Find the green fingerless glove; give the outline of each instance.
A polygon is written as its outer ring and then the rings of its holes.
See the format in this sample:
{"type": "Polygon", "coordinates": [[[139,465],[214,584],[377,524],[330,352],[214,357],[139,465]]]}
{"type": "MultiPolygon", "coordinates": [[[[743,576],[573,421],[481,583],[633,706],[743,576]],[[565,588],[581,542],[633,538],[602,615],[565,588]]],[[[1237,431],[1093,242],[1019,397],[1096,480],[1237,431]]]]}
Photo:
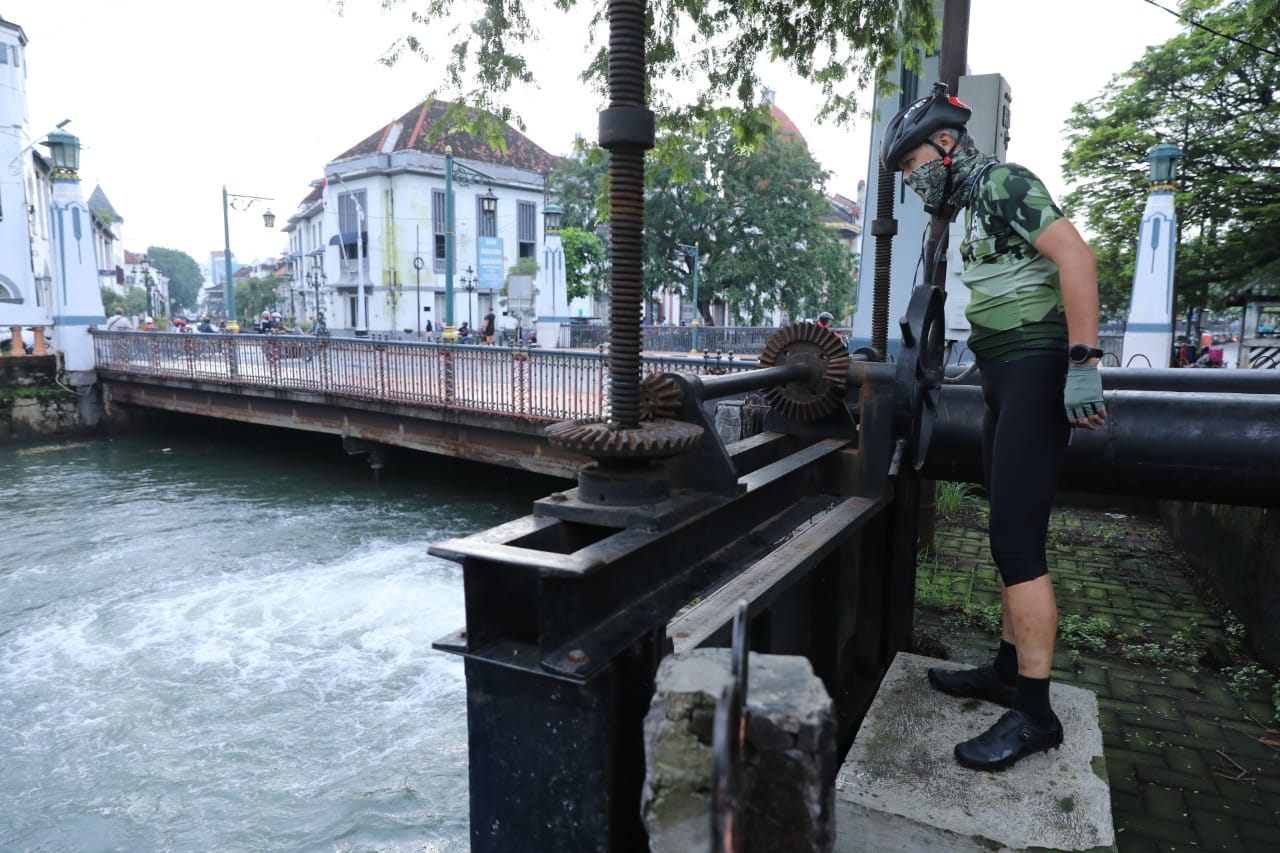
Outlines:
{"type": "Polygon", "coordinates": [[[1102,381],[1096,365],[1073,365],[1068,368],[1064,394],[1066,416],[1069,421],[1088,417],[1104,407],[1102,381]]]}

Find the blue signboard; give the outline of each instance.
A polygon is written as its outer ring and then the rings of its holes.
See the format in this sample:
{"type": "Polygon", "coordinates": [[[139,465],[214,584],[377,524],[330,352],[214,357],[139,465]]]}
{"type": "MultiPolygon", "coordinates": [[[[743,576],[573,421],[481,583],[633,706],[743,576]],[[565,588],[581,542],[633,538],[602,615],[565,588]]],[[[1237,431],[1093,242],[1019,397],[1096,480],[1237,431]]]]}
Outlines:
{"type": "Polygon", "coordinates": [[[477,251],[477,276],[479,286],[484,289],[494,290],[501,289],[503,282],[503,248],[502,237],[479,237],[477,251]]]}

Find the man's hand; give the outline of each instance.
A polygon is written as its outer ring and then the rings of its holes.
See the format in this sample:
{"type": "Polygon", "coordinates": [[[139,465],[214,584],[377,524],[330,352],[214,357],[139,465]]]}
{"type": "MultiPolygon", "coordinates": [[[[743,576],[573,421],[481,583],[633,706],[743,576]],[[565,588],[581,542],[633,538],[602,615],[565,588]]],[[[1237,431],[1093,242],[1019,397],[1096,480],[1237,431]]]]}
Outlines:
{"type": "Polygon", "coordinates": [[[1095,430],[1105,423],[1107,415],[1103,398],[1102,382],[1096,364],[1091,365],[1069,366],[1064,393],[1064,401],[1067,420],[1074,426],[1091,430],[1095,430]]]}

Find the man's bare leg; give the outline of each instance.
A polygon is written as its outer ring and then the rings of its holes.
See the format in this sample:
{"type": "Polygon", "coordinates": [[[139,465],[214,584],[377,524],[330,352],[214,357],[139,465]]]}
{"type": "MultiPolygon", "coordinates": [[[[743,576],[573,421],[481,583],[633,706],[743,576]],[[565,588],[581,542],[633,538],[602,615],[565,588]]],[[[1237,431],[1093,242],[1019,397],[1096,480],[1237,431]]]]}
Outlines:
{"type": "Polygon", "coordinates": [[[1019,676],[1046,680],[1050,675],[1057,627],[1058,613],[1051,579],[1047,574],[1035,579],[1003,588],[1002,599],[1004,622],[1002,627],[1004,638],[1017,647],[1019,676]]]}

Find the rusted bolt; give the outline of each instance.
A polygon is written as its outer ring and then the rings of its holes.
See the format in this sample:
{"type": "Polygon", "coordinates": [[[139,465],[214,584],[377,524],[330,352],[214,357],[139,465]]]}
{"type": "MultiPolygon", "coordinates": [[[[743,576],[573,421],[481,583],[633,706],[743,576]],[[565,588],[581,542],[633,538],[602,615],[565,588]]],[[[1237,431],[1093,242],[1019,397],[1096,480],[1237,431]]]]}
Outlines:
{"type": "Polygon", "coordinates": [[[675,633],[677,638],[682,639],[688,638],[689,634],[690,633],[683,631],[675,633]]]}
{"type": "Polygon", "coordinates": [[[574,649],[568,652],[567,657],[570,664],[579,665],[585,663],[587,659],[585,653],[580,649],[574,649]]]}

